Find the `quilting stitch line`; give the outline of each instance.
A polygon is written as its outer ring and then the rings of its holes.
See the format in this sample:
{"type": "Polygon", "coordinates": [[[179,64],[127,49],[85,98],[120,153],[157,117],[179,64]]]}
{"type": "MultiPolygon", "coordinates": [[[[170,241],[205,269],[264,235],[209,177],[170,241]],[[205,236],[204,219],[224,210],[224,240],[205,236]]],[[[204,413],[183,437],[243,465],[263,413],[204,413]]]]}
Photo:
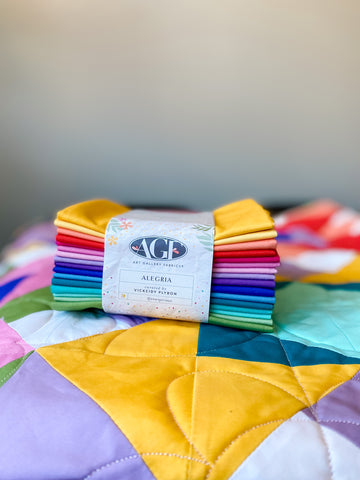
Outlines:
{"type": "Polygon", "coordinates": [[[330,478],[333,479],[334,477],[334,471],[331,457],[331,453],[324,433],[321,425],[318,418],[316,410],[311,403],[309,398],[303,386],[299,380],[293,367],[288,356],[283,344],[279,338],[279,342],[282,348],[287,359],[289,365],[298,384],[303,391],[306,398],[308,400],[309,408],[313,415],[318,426],[321,437],[327,453],[328,462],[330,474],[330,478]]]}
{"type": "Polygon", "coordinates": [[[230,442],[227,446],[218,456],[215,460],[207,474],[205,478],[205,480],[207,480],[211,474],[216,465],[220,459],[231,447],[235,442],[243,436],[252,431],[261,427],[269,425],[275,423],[280,423],[285,421],[288,419],[277,419],[279,420],[274,420],[270,421],[260,424],[256,425],[245,431],[241,433],[230,442]]]}

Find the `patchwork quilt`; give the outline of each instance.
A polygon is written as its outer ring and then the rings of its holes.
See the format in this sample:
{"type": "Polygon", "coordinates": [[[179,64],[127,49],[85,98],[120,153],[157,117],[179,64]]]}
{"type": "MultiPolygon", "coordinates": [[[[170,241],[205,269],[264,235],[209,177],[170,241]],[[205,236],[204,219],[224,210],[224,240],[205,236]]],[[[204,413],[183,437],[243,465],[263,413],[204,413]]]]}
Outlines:
{"type": "Polygon", "coordinates": [[[79,311],[55,310],[50,289],[55,250],[55,227],[50,224],[39,224],[25,231],[3,252],[0,271],[0,479],[5,480],[131,480],[244,480],[314,479],[319,480],[359,480],[360,474],[360,214],[330,201],[324,200],[286,211],[276,218],[281,265],[277,281],[273,333],[262,333],[213,325],[110,314],[98,309],[79,311]]]}

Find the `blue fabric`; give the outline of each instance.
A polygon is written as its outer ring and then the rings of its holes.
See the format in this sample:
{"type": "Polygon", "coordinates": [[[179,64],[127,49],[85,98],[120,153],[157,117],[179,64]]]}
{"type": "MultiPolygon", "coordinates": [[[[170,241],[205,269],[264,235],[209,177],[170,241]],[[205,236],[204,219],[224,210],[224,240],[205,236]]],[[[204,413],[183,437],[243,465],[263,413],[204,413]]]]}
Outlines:
{"type": "Polygon", "coordinates": [[[53,278],[52,281],[52,285],[56,285],[74,287],[81,287],[98,290],[101,292],[101,283],[93,282],[80,281],[64,279],[53,278]]]}
{"type": "Polygon", "coordinates": [[[68,274],[54,273],[53,278],[68,280],[83,281],[99,284],[101,288],[102,282],[102,278],[88,276],[72,275],[68,274]]]}
{"type": "Polygon", "coordinates": [[[102,278],[102,271],[89,270],[85,269],[67,268],[59,266],[55,266],[53,270],[56,273],[68,274],[75,275],[84,275],[94,277],[98,277],[102,278]]]}
{"type": "Polygon", "coordinates": [[[241,295],[257,296],[266,297],[274,297],[275,295],[274,289],[251,287],[228,286],[224,286],[214,285],[211,289],[211,293],[223,293],[241,295]]]}
{"type": "Polygon", "coordinates": [[[9,293],[23,280],[29,277],[27,276],[24,276],[17,278],[0,286],[0,300],[2,299],[9,293]]]}

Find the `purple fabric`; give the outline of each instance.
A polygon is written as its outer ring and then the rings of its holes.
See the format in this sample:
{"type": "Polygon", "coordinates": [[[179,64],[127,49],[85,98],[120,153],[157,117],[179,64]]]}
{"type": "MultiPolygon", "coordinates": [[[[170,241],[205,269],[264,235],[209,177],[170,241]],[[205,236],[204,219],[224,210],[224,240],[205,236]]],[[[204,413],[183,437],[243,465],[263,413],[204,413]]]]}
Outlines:
{"type": "Polygon", "coordinates": [[[238,273],[213,273],[211,278],[232,278],[245,279],[270,280],[274,280],[276,275],[272,274],[258,274],[254,273],[254,274],[250,273],[246,274],[238,273]]]}
{"type": "Polygon", "coordinates": [[[56,262],[56,265],[60,267],[62,267],[78,269],[90,270],[101,271],[103,270],[103,266],[83,264],[74,263],[70,262],[56,262]]]}
{"type": "Polygon", "coordinates": [[[303,268],[299,266],[289,263],[288,264],[286,260],[284,260],[279,267],[279,274],[285,277],[290,277],[293,281],[299,279],[299,281],[302,277],[310,275],[316,275],[320,273],[321,273],[321,269],[314,271],[316,270],[311,270],[303,268]]]}
{"type": "MultiPolygon", "coordinates": [[[[128,457],[135,457],[134,461],[122,461],[118,471],[126,474],[117,478],[129,478],[129,467],[134,466],[133,477],[140,480],[154,480],[153,476],[130,443],[106,413],[84,393],[59,374],[39,355],[35,351],[22,366],[0,389],[0,434],[1,458],[0,479],[7,480],[71,480],[83,478],[92,473],[106,471],[105,465],[112,464],[117,465],[116,461],[128,457]]],[[[111,476],[114,469],[109,468],[108,474],[93,477],[109,480],[117,477],[111,476]]]]}
{"type": "Polygon", "coordinates": [[[147,467],[139,455],[131,455],[129,456],[118,459],[110,464],[104,465],[101,469],[97,469],[91,473],[91,480],[132,480],[155,479],[150,473],[147,467]]]}
{"type": "Polygon", "coordinates": [[[217,285],[224,285],[253,286],[267,288],[275,288],[275,281],[257,280],[242,279],[224,278],[213,278],[212,280],[212,284],[217,285]]]}
{"type": "Polygon", "coordinates": [[[101,261],[95,261],[79,259],[70,258],[58,256],[54,256],[56,257],[54,259],[57,265],[59,262],[64,263],[72,263],[77,264],[90,265],[101,266],[102,269],[103,265],[103,262],[101,261]]]}
{"type": "Polygon", "coordinates": [[[359,405],[360,391],[360,375],[359,371],[352,379],[347,381],[328,394],[310,409],[304,410],[304,413],[314,420],[314,416],[312,412],[315,408],[316,415],[319,423],[333,430],[342,435],[359,447],[360,447],[360,409],[359,405]]]}
{"type": "Polygon", "coordinates": [[[48,222],[44,222],[35,225],[27,229],[22,233],[12,242],[11,247],[14,248],[22,248],[29,244],[33,242],[37,243],[42,242],[51,244],[55,244],[56,228],[52,223],[48,222]]]}

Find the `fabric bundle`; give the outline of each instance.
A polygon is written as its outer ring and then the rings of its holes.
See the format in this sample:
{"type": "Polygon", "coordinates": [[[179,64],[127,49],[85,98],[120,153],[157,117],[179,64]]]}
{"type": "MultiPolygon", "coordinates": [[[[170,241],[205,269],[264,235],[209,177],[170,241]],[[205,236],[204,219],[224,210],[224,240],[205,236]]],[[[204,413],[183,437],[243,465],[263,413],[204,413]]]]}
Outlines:
{"type": "MultiPolygon", "coordinates": [[[[275,276],[279,262],[276,246],[276,232],[270,214],[252,199],[247,199],[221,207],[214,211],[215,234],[211,294],[210,302],[209,323],[268,332],[272,331],[272,313],[275,301],[275,276]]],[[[57,229],[56,241],[57,245],[51,290],[55,300],[55,308],[62,310],[81,310],[89,308],[102,308],[102,278],[104,259],[104,240],[106,227],[111,218],[126,213],[130,208],[105,200],[92,200],[71,206],[58,212],[55,222],[57,229]]]]}

